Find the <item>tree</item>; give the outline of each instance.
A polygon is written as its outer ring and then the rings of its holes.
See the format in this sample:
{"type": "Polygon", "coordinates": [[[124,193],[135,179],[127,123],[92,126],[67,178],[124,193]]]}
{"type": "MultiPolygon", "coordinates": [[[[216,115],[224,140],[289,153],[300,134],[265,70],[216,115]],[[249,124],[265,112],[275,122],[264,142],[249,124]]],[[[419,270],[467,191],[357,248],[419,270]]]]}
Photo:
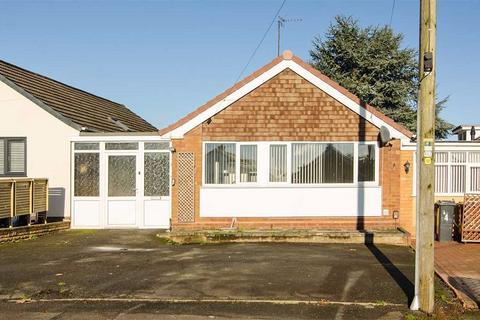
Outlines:
{"type": "MultiPolygon", "coordinates": [[[[411,131],[416,132],[416,114],[418,87],[418,54],[414,49],[400,47],[404,36],[400,33],[396,34],[389,26],[371,26],[363,28],[351,17],[337,16],[323,37],[316,37],[313,41],[313,48],[310,52],[312,66],[331,78],[356,95],[363,101],[376,107],[385,114],[411,131]]],[[[436,138],[446,138],[453,126],[439,117],[439,113],[444,110],[448,97],[437,102],[436,138]]]]}

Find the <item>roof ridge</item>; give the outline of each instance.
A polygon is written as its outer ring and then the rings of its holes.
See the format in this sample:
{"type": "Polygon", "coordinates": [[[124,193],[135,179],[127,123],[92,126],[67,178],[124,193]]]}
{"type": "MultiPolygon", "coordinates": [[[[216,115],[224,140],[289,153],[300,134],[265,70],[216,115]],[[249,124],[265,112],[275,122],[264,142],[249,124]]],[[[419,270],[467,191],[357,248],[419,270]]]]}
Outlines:
{"type": "MultiPolygon", "coordinates": [[[[90,92],[84,90],[54,79],[49,77],[30,70],[24,68],[14,64],[1,59],[0,58],[0,63],[3,63],[26,72],[40,77],[56,83],[75,90],[106,101],[122,106],[126,108],[124,104],[114,101],[90,92]]],[[[5,77],[11,79],[6,75],[4,74],[5,77]]],[[[1,70],[0,73],[1,75],[1,70]]]]}

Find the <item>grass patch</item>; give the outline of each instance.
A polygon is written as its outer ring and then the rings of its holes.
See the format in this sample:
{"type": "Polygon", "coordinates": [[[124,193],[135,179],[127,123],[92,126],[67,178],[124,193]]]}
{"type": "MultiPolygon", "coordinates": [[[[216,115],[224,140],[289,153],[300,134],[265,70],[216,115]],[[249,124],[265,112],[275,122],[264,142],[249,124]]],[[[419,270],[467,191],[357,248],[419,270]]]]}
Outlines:
{"type": "Polygon", "coordinates": [[[464,310],[459,300],[455,296],[453,292],[437,277],[435,277],[435,305],[433,314],[429,316],[420,312],[410,312],[404,315],[404,320],[467,320],[480,319],[480,311],[477,310],[469,311],[464,310]]]}

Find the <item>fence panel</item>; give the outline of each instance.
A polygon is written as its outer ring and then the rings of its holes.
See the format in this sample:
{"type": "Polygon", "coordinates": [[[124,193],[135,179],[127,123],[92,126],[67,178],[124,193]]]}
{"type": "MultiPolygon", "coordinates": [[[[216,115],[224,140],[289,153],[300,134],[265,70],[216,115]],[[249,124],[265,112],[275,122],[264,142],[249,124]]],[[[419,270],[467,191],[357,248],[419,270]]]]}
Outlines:
{"type": "Polygon", "coordinates": [[[462,227],[462,242],[480,242],[480,194],[465,194],[462,227]]]}

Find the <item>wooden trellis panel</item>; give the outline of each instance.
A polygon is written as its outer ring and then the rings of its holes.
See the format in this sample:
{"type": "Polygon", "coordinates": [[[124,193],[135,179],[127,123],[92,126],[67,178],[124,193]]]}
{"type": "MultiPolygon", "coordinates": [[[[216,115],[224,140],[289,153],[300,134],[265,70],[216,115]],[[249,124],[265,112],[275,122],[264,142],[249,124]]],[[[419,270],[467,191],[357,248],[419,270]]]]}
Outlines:
{"type": "Polygon", "coordinates": [[[178,188],[178,198],[177,221],[180,223],[189,223],[194,222],[195,212],[194,203],[195,197],[194,193],[195,177],[195,170],[194,153],[184,153],[180,152],[177,156],[178,164],[177,172],[178,188]]]}
{"type": "Polygon", "coordinates": [[[462,242],[480,242],[480,194],[465,194],[464,200],[464,204],[462,224],[462,242]]]}

